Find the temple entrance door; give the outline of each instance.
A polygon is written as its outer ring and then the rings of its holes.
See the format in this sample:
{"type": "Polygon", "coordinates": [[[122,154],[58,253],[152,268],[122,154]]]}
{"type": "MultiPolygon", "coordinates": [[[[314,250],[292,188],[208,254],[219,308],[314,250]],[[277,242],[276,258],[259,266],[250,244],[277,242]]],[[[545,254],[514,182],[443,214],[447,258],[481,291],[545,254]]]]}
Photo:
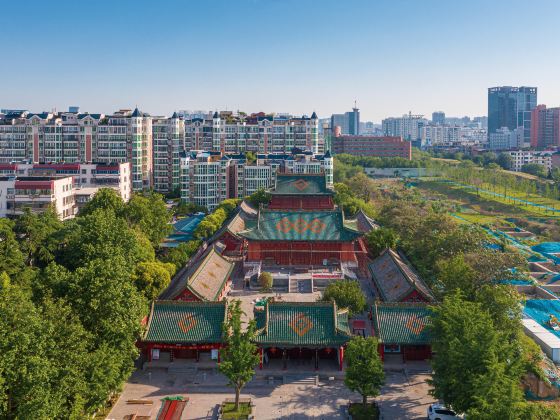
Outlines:
{"type": "Polygon", "coordinates": [[[196,350],[192,349],[174,349],[174,358],[181,359],[196,359],[196,350]]]}

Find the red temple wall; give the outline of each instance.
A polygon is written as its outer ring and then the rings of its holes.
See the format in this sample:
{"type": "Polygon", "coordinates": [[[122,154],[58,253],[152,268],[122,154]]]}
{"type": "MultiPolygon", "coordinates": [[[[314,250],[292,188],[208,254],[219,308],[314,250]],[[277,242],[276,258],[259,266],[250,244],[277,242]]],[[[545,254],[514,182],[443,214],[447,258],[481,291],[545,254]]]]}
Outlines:
{"type": "Polygon", "coordinates": [[[331,196],[327,196],[273,196],[269,205],[269,209],[293,209],[316,210],[334,209],[334,204],[331,196]]]}
{"type": "Polygon", "coordinates": [[[413,291],[402,299],[401,298],[401,302],[428,302],[427,299],[416,290],[413,290],[413,291]]]}
{"type": "Polygon", "coordinates": [[[188,289],[184,289],[184,291],[179,295],[175,298],[175,300],[188,301],[201,301],[201,299],[194,294],[188,289]]]}
{"type": "Polygon", "coordinates": [[[275,263],[279,265],[322,265],[325,259],[332,261],[356,261],[354,250],[354,244],[350,242],[300,242],[278,241],[262,242],[249,241],[248,252],[248,261],[255,261],[263,260],[275,263]]]}

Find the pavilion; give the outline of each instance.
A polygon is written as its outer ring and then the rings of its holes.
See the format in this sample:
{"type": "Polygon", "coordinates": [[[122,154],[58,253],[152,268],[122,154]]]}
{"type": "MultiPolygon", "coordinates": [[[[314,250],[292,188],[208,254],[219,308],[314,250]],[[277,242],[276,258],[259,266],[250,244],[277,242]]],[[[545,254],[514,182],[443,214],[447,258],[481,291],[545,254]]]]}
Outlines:
{"type": "Polygon", "coordinates": [[[256,339],[261,357],[260,368],[263,369],[263,360],[276,359],[281,359],[283,369],[287,369],[287,360],[302,359],[312,360],[316,369],[320,368],[319,363],[321,359],[337,360],[339,368],[342,371],[344,358],[344,347],[351,337],[347,309],[339,310],[334,302],[267,302],[264,307],[255,308],[255,318],[258,329],[256,339]]]}
{"type": "Polygon", "coordinates": [[[222,325],[226,318],[226,302],[190,302],[173,300],[169,301],[161,300],[153,302],[146,330],[139,345],[147,361],[151,362],[157,360],[164,362],[172,362],[176,359],[200,359],[201,353],[209,354],[214,350],[217,359],[219,350],[222,346],[222,325]]]}
{"type": "Polygon", "coordinates": [[[423,360],[431,358],[431,338],[428,330],[430,311],[428,306],[424,303],[376,303],[372,309],[373,315],[373,324],[374,334],[379,340],[379,345],[378,349],[382,359],[385,360],[388,355],[400,355],[403,362],[414,360],[423,360]]]}

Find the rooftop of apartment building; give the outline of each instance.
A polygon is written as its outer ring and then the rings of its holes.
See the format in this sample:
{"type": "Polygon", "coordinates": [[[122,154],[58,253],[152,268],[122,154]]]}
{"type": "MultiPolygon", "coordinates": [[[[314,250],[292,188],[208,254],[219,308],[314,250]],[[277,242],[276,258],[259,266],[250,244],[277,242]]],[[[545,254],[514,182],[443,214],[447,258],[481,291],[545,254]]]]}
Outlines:
{"type": "MultiPolygon", "coordinates": [[[[99,121],[102,124],[106,123],[111,119],[126,118],[153,117],[149,114],[136,108],[134,110],[128,109],[120,109],[112,114],[63,111],[58,111],[54,110],[50,112],[45,111],[38,113],[32,113],[28,111],[14,112],[8,113],[4,115],[0,114],[0,124],[12,124],[18,120],[24,121],[34,117],[54,123],[58,120],[63,123],[66,122],[71,122],[89,117],[99,121]]],[[[267,113],[261,112],[248,114],[243,112],[221,111],[212,113],[210,112],[203,116],[197,115],[183,117],[174,112],[169,118],[179,118],[191,121],[211,121],[217,118],[224,120],[229,124],[241,123],[252,124],[256,124],[261,121],[267,120],[273,122],[277,122],[284,123],[288,121],[305,121],[314,119],[318,120],[317,114],[313,112],[310,117],[306,115],[296,116],[280,113],[267,113]]],[[[165,119],[169,117],[164,116],[152,116],[156,119],[165,119]]]]}
{"type": "MultiPolygon", "coordinates": [[[[331,154],[328,150],[324,155],[315,154],[311,151],[293,148],[291,153],[257,153],[255,156],[256,160],[292,160],[297,161],[312,160],[323,160],[327,158],[331,158],[331,154]]],[[[246,153],[226,154],[217,151],[192,150],[188,152],[185,151],[180,153],[180,157],[185,158],[198,159],[221,160],[236,160],[245,161],[247,157],[246,153]]]]}

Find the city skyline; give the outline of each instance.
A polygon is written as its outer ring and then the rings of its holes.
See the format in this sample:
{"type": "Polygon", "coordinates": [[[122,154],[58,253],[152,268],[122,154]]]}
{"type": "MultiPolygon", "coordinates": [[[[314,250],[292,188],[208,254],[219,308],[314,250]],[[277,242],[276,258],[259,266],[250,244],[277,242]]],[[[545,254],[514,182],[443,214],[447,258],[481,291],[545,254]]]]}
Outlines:
{"type": "Polygon", "coordinates": [[[190,3],[170,1],[154,8],[143,2],[100,3],[86,10],[79,4],[63,1],[54,9],[32,1],[23,13],[15,4],[4,5],[0,23],[0,34],[7,39],[18,40],[5,47],[4,56],[11,65],[0,68],[0,76],[11,82],[4,87],[0,100],[1,107],[39,111],[78,105],[85,111],[109,113],[119,108],[137,107],[152,114],[168,114],[181,109],[236,110],[310,114],[314,111],[322,117],[350,110],[356,99],[363,121],[379,122],[384,118],[411,112],[429,117],[433,111],[442,110],[449,116],[486,115],[487,88],[494,86],[538,86],[540,102],[554,107],[560,105],[560,86],[555,79],[560,62],[553,18],[560,12],[560,3],[546,0],[541,7],[528,9],[519,1],[482,2],[478,0],[467,3],[432,1],[426,3],[406,2],[322,2],[320,7],[312,1],[254,1],[190,3]]]}

